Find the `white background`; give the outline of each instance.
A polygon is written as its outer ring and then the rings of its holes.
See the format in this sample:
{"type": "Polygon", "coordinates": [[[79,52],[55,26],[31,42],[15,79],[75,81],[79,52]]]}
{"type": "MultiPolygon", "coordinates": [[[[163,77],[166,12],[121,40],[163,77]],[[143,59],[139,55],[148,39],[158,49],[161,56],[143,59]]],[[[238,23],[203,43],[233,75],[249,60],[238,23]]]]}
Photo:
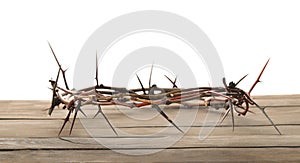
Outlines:
{"type": "Polygon", "coordinates": [[[300,94],[299,60],[300,48],[300,1],[263,1],[259,0],[243,1],[238,0],[234,1],[189,1],[159,0],[143,1],[139,0],[115,1],[52,1],[18,1],[0,2],[0,72],[1,76],[0,87],[0,99],[40,99],[51,100],[51,91],[47,89],[49,79],[56,76],[57,66],[47,44],[47,39],[51,42],[64,68],[69,68],[67,75],[71,85],[75,62],[82,46],[90,35],[99,27],[106,22],[114,18],[127,13],[143,10],[162,10],[178,14],[190,20],[199,26],[208,36],[216,48],[222,61],[227,80],[237,80],[248,72],[250,76],[239,86],[248,91],[267,59],[271,58],[270,63],[262,77],[263,83],[259,84],[253,91],[253,95],[274,94],[300,94]]]}

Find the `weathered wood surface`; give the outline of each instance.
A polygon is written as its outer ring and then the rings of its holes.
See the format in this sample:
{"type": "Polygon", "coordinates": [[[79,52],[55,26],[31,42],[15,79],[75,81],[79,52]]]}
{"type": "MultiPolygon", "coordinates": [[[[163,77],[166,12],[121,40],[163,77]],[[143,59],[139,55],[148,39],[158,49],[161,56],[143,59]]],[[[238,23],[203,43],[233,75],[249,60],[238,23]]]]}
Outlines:
{"type": "MultiPolygon", "coordinates": [[[[147,144],[150,138],[182,135],[173,127],[169,127],[167,131],[163,133],[159,132],[171,125],[151,108],[137,109],[131,109],[121,108],[117,109],[105,107],[104,111],[119,133],[119,137],[115,136],[100,114],[96,119],[88,118],[82,118],[76,121],[72,134],[69,136],[70,123],[67,124],[60,138],[57,135],[62,124],[64,116],[67,114],[66,110],[56,109],[51,117],[47,115],[46,109],[50,106],[50,101],[0,101],[0,162],[44,162],[73,162],[77,161],[84,162],[130,162],[134,161],[155,162],[174,162],[196,161],[212,162],[269,161],[287,162],[288,161],[300,161],[300,95],[290,95],[288,96],[260,96],[254,98],[260,105],[267,106],[266,111],[272,119],[278,126],[283,135],[279,135],[263,115],[257,108],[251,108],[256,114],[248,113],[245,117],[241,116],[235,116],[236,126],[232,133],[231,120],[228,116],[220,126],[215,127],[212,133],[204,140],[199,140],[199,132],[204,128],[209,128],[210,125],[203,123],[208,109],[202,109],[198,110],[192,109],[180,109],[181,114],[196,113],[195,119],[186,134],[172,145],[165,148],[159,144],[147,144]],[[154,149],[160,151],[153,154],[134,156],[120,154],[127,151],[131,153],[142,153],[145,151],[154,149]],[[95,140],[85,129],[84,121],[96,123],[98,124],[89,126],[89,130],[96,131],[95,140]],[[97,142],[98,139],[104,139],[112,144],[113,150],[97,142]],[[133,119],[132,117],[139,117],[146,120],[133,119]]],[[[172,106],[164,109],[167,114],[174,120],[179,110],[177,106],[172,106]]],[[[90,118],[96,112],[96,108],[84,108],[90,118]]],[[[190,125],[175,120],[182,130],[187,130],[190,125]]],[[[212,115],[218,116],[222,110],[216,111],[212,115]]]]}

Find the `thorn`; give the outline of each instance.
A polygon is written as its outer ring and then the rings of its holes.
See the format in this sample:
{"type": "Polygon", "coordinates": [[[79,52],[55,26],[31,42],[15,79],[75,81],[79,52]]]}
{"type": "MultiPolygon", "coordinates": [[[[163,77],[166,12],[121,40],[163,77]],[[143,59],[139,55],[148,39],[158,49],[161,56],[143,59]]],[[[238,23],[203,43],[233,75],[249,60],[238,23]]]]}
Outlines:
{"type": "Polygon", "coordinates": [[[105,114],[104,114],[100,105],[98,105],[98,111],[94,117],[94,118],[100,113],[101,113],[103,117],[104,117],[106,121],[109,125],[113,131],[116,135],[117,137],[118,135],[118,134],[108,119],[105,114]]]}
{"type": "Polygon", "coordinates": [[[70,115],[71,113],[71,109],[70,109],[68,114],[64,120],[64,122],[62,126],[58,135],[58,137],[61,133],[65,125],[69,120],[70,115]]]}
{"type": "Polygon", "coordinates": [[[94,116],[93,119],[97,117],[99,114],[100,113],[102,112],[101,106],[100,109],[98,106],[98,111],[97,112],[94,116]]]}
{"type": "Polygon", "coordinates": [[[99,86],[98,75],[98,59],[97,50],[96,52],[96,76],[95,76],[97,87],[99,86]]]}
{"type": "Polygon", "coordinates": [[[60,100],[55,97],[57,97],[56,92],[56,88],[59,77],[60,71],[60,69],[59,69],[57,74],[56,81],[54,82],[51,81],[51,83],[53,87],[52,97],[52,101],[51,104],[52,102],[50,109],[49,107],[48,115],[51,115],[55,107],[59,105],[61,102],[60,100]]]}
{"type": "Polygon", "coordinates": [[[167,75],[163,75],[173,84],[173,88],[178,88],[176,84],[177,76],[176,77],[174,81],[174,83],[167,75]]]}
{"type": "Polygon", "coordinates": [[[69,90],[69,88],[66,80],[65,73],[66,70],[64,71],[61,66],[61,65],[58,60],[52,47],[50,43],[49,42],[48,40],[48,44],[56,61],[59,67],[62,72],[63,77],[66,88],[67,89],[69,90]]]}
{"type": "Polygon", "coordinates": [[[232,130],[234,133],[234,126],[235,128],[234,122],[234,118],[233,105],[231,100],[229,100],[230,106],[230,110],[232,118],[232,130]]]}
{"type": "Polygon", "coordinates": [[[241,78],[235,85],[236,86],[246,77],[249,75],[247,74],[241,78]]]}
{"type": "Polygon", "coordinates": [[[80,111],[87,119],[87,116],[81,108],[79,108],[78,111],[80,111]]]}
{"type": "Polygon", "coordinates": [[[184,133],[173,121],[169,118],[157,104],[152,104],[152,107],[156,109],[161,115],[175,127],[182,133],[184,133]]]}
{"type": "Polygon", "coordinates": [[[149,84],[149,90],[151,87],[151,81],[153,69],[154,63],[152,63],[151,70],[150,71],[149,84]]]}
{"type": "Polygon", "coordinates": [[[65,72],[70,68],[65,68],[67,69],[63,70],[63,72],[65,72]]]}
{"type": "Polygon", "coordinates": [[[177,79],[177,75],[174,80],[174,83],[176,83],[177,79]]]}
{"type": "Polygon", "coordinates": [[[258,77],[248,92],[249,96],[250,94],[258,82],[260,82],[260,78],[262,75],[265,69],[269,62],[270,58],[269,58],[261,71],[258,77]]]}
{"type": "Polygon", "coordinates": [[[50,48],[55,59],[57,63],[61,70],[61,66],[58,60],[52,47],[49,41],[48,40],[48,44],[50,48]]]}
{"type": "Polygon", "coordinates": [[[142,90],[144,94],[145,96],[146,94],[146,92],[144,87],[138,75],[136,74],[138,80],[142,88],[142,90]]]}
{"type": "Polygon", "coordinates": [[[219,125],[222,124],[222,123],[225,119],[230,111],[230,109],[227,109],[221,120],[219,121],[219,125]]]}
{"type": "Polygon", "coordinates": [[[77,116],[78,111],[80,108],[81,104],[81,100],[78,100],[78,103],[75,109],[75,111],[73,119],[70,130],[69,135],[71,135],[74,124],[77,116]]]}
{"type": "Polygon", "coordinates": [[[265,108],[267,107],[262,107],[260,106],[256,103],[253,104],[258,107],[269,121],[275,129],[279,134],[279,135],[283,135],[282,134],[280,131],[271,119],[267,114],[265,111],[265,108]]]}
{"type": "Polygon", "coordinates": [[[229,93],[229,91],[226,81],[225,77],[223,77],[222,82],[223,80],[223,84],[225,88],[227,93],[229,93]]]}

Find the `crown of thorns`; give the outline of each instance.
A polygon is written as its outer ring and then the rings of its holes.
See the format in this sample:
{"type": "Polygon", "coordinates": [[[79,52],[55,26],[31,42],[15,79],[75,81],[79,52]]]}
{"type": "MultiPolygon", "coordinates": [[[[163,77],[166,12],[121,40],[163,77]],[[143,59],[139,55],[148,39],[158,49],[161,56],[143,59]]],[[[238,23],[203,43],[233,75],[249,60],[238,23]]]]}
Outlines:
{"type": "Polygon", "coordinates": [[[56,61],[59,67],[56,80],[49,80],[52,87],[52,102],[48,112],[49,115],[51,115],[55,107],[61,105],[68,110],[68,113],[64,120],[64,122],[59,132],[59,136],[69,120],[72,112],[74,116],[69,133],[70,135],[71,133],[79,110],[85,117],[86,115],[80,107],[87,105],[96,105],[98,108],[98,112],[94,115],[94,119],[99,113],[103,116],[115,134],[119,135],[102,110],[101,106],[108,105],[117,105],[124,106],[129,108],[149,106],[155,109],[170,123],[178,130],[182,133],[184,133],[168,116],[160,107],[162,105],[170,105],[174,103],[184,105],[185,107],[208,106],[216,108],[225,108],[225,113],[218,123],[222,123],[229,113],[231,113],[232,125],[234,130],[234,111],[239,115],[245,115],[249,112],[253,112],[249,109],[249,105],[254,105],[262,112],[279,134],[282,134],[265,111],[265,107],[259,105],[249,96],[256,85],[259,81],[269,61],[269,58],[267,61],[256,80],[248,92],[244,91],[236,86],[248,75],[243,76],[237,83],[230,82],[228,86],[224,76],[223,81],[224,87],[204,87],[180,88],[176,85],[177,77],[173,80],[165,75],[166,79],[173,85],[169,88],[159,88],[156,84],[151,85],[151,80],[153,69],[153,64],[151,68],[148,87],[144,87],[138,75],[136,75],[141,87],[134,89],[128,89],[124,87],[118,87],[106,86],[102,84],[99,85],[98,74],[97,53],[96,56],[96,76],[95,74],[96,85],[86,88],[78,90],[71,90],[67,84],[66,75],[66,70],[63,70],[61,65],[58,60],[49,42],[48,41],[49,46],[56,61]],[[62,74],[65,86],[64,88],[57,85],[60,74],[62,74]],[[214,104],[218,100],[218,105],[214,104]],[[187,103],[191,101],[194,103],[187,103]]]}

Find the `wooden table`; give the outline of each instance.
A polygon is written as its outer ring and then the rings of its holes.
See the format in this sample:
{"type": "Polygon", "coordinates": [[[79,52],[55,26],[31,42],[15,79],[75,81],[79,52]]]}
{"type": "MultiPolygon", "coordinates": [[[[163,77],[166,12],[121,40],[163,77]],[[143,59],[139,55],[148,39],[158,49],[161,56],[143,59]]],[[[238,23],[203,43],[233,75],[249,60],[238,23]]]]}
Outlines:
{"type": "MultiPolygon", "coordinates": [[[[290,161],[300,161],[300,95],[287,95],[283,96],[258,96],[253,99],[263,106],[267,106],[266,111],[284,135],[279,135],[257,108],[251,107],[255,114],[248,113],[245,117],[235,115],[236,130],[232,133],[231,118],[227,117],[221,125],[215,127],[210,135],[203,140],[199,140],[199,132],[203,129],[211,127],[204,121],[209,109],[188,109],[173,105],[163,109],[182,129],[188,131],[183,135],[173,127],[152,108],[137,109],[117,108],[104,107],[104,112],[113,124],[120,135],[116,137],[100,114],[94,120],[90,117],[97,112],[96,108],[83,108],[88,114],[88,118],[81,118],[75,122],[75,126],[71,135],[69,135],[70,122],[68,123],[59,139],[58,134],[67,110],[55,109],[53,115],[48,117],[46,109],[50,106],[50,101],[0,101],[0,162],[94,162],[163,162],[210,161],[214,162],[271,161],[285,162],[290,161]],[[159,137],[171,136],[183,136],[172,145],[164,147],[157,143],[149,144],[148,140],[159,137]],[[174,117],[179,114],[197,113],[191,124],[185,124],[174,117]],[[112,149],[98,142],[93,137],[100,139],[104,138],[114,145],[112,149]],[[88,126],[82,121],[91,121],[99,123],[101,127],[93,126],[88,126]],[[142,155],[152,150],[160,151],[152,154],[142,155]],[[92,132],[89,128],[98,132],[92,136],[87,132],[92,132]],[[165,128],[167,132],[161,133],[165,128]],[[141,155],[129,155],[125,153],[141,155]]],[[[219,116],[220,111],[210,110],[211,115],[219,116]]]]}

